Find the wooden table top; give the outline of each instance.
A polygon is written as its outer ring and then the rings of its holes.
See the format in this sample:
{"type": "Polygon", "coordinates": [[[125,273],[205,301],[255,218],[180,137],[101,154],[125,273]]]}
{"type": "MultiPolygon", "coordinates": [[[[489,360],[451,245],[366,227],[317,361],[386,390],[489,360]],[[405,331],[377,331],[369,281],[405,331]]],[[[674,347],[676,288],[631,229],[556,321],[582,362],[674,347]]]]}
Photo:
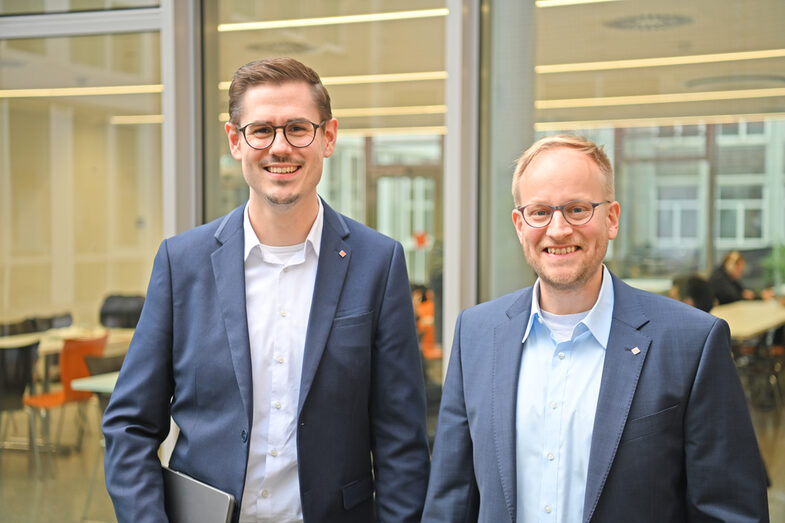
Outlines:
{"type": "Polygon", "coordinates": [[[776,300],[742,300],[735,302],[715,307],[709,312],[714,315],[726,321],[729,325],[732,338],[737,341],[743,341],[758,337],[773,329],[785,324],[785,307],[781,306],[776,300]]]}

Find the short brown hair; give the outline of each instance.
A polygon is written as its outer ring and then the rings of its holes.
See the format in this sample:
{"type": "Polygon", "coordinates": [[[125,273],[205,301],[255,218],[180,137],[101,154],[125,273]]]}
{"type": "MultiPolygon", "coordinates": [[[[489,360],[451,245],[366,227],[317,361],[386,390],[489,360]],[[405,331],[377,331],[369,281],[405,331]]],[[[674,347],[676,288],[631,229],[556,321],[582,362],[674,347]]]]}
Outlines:
{"type": "Polygon", "coordinates": [[[329,94],[321,82],[319,75],[311,68],[294,59],[286,57],[278,57],[253,61],[239,68],[234,74],[229,90],[229,109],[230,121],[236,125],[240,124],[239,120],[242,109],[242,98],[248,89],[257,85],[268,84],[278,85],[290,82],[304,82],[312,86],[313,96],[322,121],[332,119],[332,114],[329,94]]]}
{"type": "Polygon", "coordinates": [[[601,147],[586,138],[572,135],[562,134],[542,138],[529,147],[518,159],[512,181],[512,192],[516,207],[520,205],[517,188],[525,170],[535,157],[545,151],[557,148],[568,148],[584,154],[595,162],[605,178],[605,189],[610,200],[615,200],[614,178],[613,169],[610,161],[601,147]]]}

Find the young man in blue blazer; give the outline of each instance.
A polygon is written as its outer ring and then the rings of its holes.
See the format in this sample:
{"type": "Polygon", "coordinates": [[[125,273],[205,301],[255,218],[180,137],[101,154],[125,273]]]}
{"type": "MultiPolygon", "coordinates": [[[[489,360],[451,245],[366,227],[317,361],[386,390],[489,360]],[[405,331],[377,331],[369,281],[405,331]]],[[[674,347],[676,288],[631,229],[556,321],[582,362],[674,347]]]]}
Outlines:
{"type": "Polygon", "coordinates": [[[419,521],[422,510],[429,466],[423,377],[403,250],[399,243],[333,211],[316,193],[324,159],[334,152],[338,122],[332,118],[329,96],[315,71],[294,60],[283,58],[251,62],[236,71],[229,93],[230,120],[225,127],[233,157],[239,161],[251,194],[248,202],[222,218],[164,241],[156,257],[144,308],[102,425],[106,439],[106,480],[119,522],[166,521],[162,475],[156,451],[170,429],[170,414],[181,431],[168,466],[234,495],[237,501],[233,522],[419,521]]]}

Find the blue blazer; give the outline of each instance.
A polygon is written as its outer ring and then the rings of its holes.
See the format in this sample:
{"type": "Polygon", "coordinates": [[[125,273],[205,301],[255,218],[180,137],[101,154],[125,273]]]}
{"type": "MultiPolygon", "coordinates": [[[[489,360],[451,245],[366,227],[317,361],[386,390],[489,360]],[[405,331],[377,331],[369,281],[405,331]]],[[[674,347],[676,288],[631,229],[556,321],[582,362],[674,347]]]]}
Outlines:
{"type": "MultiPolygon", "coordinates": [[[[401,244],[339,214],[324,203],[324,225],[310,318],[307,329],[297,421],[298,467],[303,514],[305,522],[419,521],[424,500],[429,466],[423,375],[404,256],[401,244]]],[[[243,205],[222,218],[164,241],[156,257],[143,311],[102,424],[106,443],[106,481],[119,521],[136,522],[165,521],[162,476],[156,450],[169,431],[170,413],[181,430],[169,466],[236,496],[235,517],[237,521],[243,490],[252,424],[253,389],[245,299],[243,205]]]]}
{"type": "MultiPolygon", "coordinates": [[[[582,521],[610,522],[769,521],[765,475],[742,388],[731,356],[727,323],[677,301],[634,289],[613,277],[614,307],[593,431],[582,521]],[[629,349],[639,347],[637,355],[629,349]]],[[[442,400],[423,522],[515,522],[517,509],[515,437],[516,401],[523,335],[531,311],[532,287],[463,311],[458,321],[442,400]]]]}

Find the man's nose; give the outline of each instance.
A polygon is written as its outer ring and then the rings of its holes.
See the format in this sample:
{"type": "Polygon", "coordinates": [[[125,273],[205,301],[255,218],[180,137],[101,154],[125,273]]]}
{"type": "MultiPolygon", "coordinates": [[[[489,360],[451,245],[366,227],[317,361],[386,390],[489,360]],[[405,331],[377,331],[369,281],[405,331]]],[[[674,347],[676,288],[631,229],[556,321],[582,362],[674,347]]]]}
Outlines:
{"type": "Polygon", "coordinates": [[[283,129],[275,129],[272,143],[269,148],[269,151],[272,152],[278,150],[287,150],[291,146],[286,139],[285,134],[283,129]]]}
{"type": "Polygon", "coordinates": [[[572,226],[565,218],[562,210],[555,210],[551,220],[548,226],[548,234],[553,236],[566,235],[572,232],[572,226]]]}

